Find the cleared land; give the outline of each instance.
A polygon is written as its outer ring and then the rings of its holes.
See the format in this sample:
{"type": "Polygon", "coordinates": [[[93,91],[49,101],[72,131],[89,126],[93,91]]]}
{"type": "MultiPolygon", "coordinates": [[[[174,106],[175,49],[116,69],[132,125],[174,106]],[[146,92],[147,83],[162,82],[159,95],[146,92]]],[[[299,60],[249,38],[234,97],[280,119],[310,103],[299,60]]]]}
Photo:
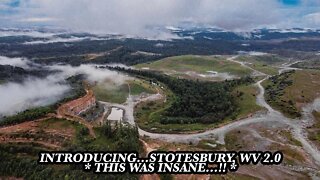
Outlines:
{"type": "Polygon", "coordinates": [[[45,120],[27,122],[20,124],[3,128],[1,128],[1,132],[0,136],[2,140],[1,143],[21,143],[19,144],[31,143],[35,145],[43,148],[54,149],[65,149],[69,145],[76,139],[76,135],[83,126],[78,123],[62,119],[50,118],[45,120]]]}
{"type": "Polygon", "coordinates": [[[168,74],[175,76],[193,79],[202,79],[209,80],[207,79],[218,80],[223,80],[223,76],[220,77],[218,76],[215,78],[210,76],[210,71],[214,71],[220,73],[228,73],[223,75],[226,76],[233,76],[240,77],[252,74],[250,70],[236,63],[228,61],[223,57],[217,56],[218,57],[208,56],[198,56],[188,55],[186,56],[179,56],[166,58],[155,62],[136,65],[135,67],[141,69],[148,69],[157,71],[161,71],[168,74]]]}
{"type": "Polygon", "coordinates": [[[148,81],[140,79],[134,79],[132,80],[128,80],[127,83],[120,85],[108,82],[102,83],[100,83],[93,87],[93,90],[96,97],[98,101],[102,101],[106,102],[115,103],[121,104],[126,102],[127,98],[129,95],[129,89],[128,84],[130,87],[130,91],[131,95],[139,95],[142,93],[152,94],[157,92],[155,88],[148,81]]]}
{"type": "Polygon", "coordinates": [[[269,75],[274,75],[278,74],[278,68],[274,67],[276,65],[282,64],[286,62],[284,59],[279,58],[275,56],[269,55],[265,55],[267,56],[241,56],[236,59],[239,61],[246,62],[248,66],[256,70],[269,75]]]}
{"type": "Polygon", "coordinates": [[[154,86],[151,85],[150,82],[149,82],[145,80],[137,79],[135,79],[129,82],[130,87],[130,91],[131,95],[140,95],[142,93],[152,94],[157,93],[157,91],[154,86]]]}
{"type": "Polygon", "coordinates": [[[114,84],[115,85],[111,85],[99,84],[94,87],[93,88],[94,93],[98,101],[102,101],[121,104],[125,102],[129,94],[129,91],[127,83],[119,86],[114,84]]]}
{"type": "Polygon", "coordinates": [[[279,110],[287,116],[293,118],[301,116],[301,108],[307,103],[313,102],[316,98],[320,96],[320,71],[314,70],[300,70],[298,71],[292,72],[281,74],[283,75],[276,76],[264,82],[263,85],[266,89],[266,99],[270,105],[279,110]]]}

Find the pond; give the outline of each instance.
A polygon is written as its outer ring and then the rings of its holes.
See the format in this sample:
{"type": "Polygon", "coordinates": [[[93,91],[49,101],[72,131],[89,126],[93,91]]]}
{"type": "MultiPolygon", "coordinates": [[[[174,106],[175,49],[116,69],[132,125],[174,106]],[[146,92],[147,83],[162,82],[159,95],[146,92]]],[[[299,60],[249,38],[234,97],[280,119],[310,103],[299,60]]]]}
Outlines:
{"type": "Polygon", "coordinates": [[[116,107],[113,107],[111,110],[111,112],[109,116],[107,118],[108,120],[115,121],[119,121],[123,120],[123,118],[124,110],[116,107]]]}

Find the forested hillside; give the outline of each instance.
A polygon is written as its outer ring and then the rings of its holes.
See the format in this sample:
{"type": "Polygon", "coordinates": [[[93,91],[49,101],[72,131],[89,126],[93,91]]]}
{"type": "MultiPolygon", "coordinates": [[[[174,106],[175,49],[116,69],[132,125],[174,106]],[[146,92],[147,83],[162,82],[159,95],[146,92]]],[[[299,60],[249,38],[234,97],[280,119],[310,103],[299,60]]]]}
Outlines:
{"type": "Polygon", "coordinates": [[[149,71],[141,71],[130,69],[126,69],[118,67],[114,68],[109,69],[126,72],[138,76],[146,77],[150,79],[150,81],[160,82],[166,85],[174,94],[176,96],[170,108],[166,110],[165,115],[160,121],[165,124],[176,123],[214,123],[224,119],[235,111],[236,107],[231,92],[233,88],[239,85],[244,84],[252,83],[253,79],[249,77],[243,78],[238,80],[234,80],[222,82],[204,82],[173,78],[169,76],[149,71]]]}

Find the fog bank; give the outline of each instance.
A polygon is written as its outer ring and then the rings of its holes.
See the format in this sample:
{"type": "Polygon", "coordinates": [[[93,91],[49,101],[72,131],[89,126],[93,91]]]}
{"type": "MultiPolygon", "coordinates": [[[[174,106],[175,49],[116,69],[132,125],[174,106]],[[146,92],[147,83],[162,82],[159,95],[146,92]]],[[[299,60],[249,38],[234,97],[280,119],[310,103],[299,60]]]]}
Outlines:
{"type": "Polygon", "coordinates": [[[23,58],[9,58],[4,56],[0,56],[0,65],[8,65],[24,68],[29,68],[29,66],[30,62],[27,59],[23,58]]]}
{"type": "Polygon", "coordinates": [[[29,67],[46,69],[55,73],[53,73],[45,78],[34,78],[28,77],[21,83],[13,82],[9,82],[0,85],[0,116],[8,116],[34,107],[50,105],[65,97],[66,94],[69,93],[70,87],[65,80],[69,77],[80,74],[84,74],[91,83],[108,81],[116,85],[120,85],[130,78],[117,72],[116,72],[105,69],[100,69],[96,68],[96,65],[83,65],[75,67],[68,65],[62,65],[42,66],[38,64],[35,64],[23,58],[16,58],[0,57],[0,64],[7,65],[18,66],[23,68],[27,68],[29,67]]]}
{"type": "Polygon", "coordinates": [[[22,83],[17,83],[11,82],[1,85],[0,86],[0,115],[8,116],[27,109],[40,106],[44,106],[55,103],[55,102],[63,97],[65,93],[67,93],[70,87],[65,84],[61,84],[57,81],[55,76],[51,76],[44,79],[27,79],[22,83]]]}

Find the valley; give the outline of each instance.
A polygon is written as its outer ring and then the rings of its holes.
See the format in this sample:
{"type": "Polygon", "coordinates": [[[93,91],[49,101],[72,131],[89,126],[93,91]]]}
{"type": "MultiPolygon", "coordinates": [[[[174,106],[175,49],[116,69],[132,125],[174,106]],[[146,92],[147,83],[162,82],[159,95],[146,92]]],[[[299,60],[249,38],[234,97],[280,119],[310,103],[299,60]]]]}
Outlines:
{"type": "MultiPolygon", "coordinates": [[[[183,52],[170,55],[169,50],[153,51],[148,50],[130,51],[114,40],[108,40],[107,44],[113,41],[115,47],[109,47],[108,53],[92,52],[90,47],[86,52],[70,55],[66,52],[56,56],[44,52],[31,59],[19,59],[10,64],[0,63],[0,68],[5,69],[0,74],[0,88],[8,90],[17,85],[21,86],[20,91],[15,91],[16,96],[35,88],[39,79],[48,83],[47,94],[27,96],[19,101],[23,108],[17,109],[12,105],[14,113],[0,114],[0,157],[7,160],[0,163],[0,167],[13,167],[19,164],[24,170],[24,174],[11,168],[11,171],[0,170],[0,177],[21,177],[30,178],[51,176],[57,178],[106,178],[141,179],[145,178],[158,179],[170,178],[179,179],[189,178],[200,179],[271,179],[280,175],[286,179],[319,179],[320,156],[319,145],[319,72],[317,68],[311,68],[308,59],[299,60],[300,56],[314,57],[318,55],[300,54],[295,58],[289,57],[284,50],[281,54],[250,52],[239,52],[226,55],[218,55],[209,51],[187,55],[183,52]],[[98,151],[121,151],[130,150],[137,151],[142,158],[152,150],[172,151],[282,151],[285,159],[281,165],[267,167],[260,164],[256,166],[242,166],[238,172],[226,175],[150,175],[99,175],[81,172],[80,168],[67,165],[59,167],[51,166],[29,165],[36,157],[38,152],[43,150],[98,151]],[[35,168],[41,169],[41,173],[34,173],[35,168]],[[117,63],[127,64],[112,64],[113,59],[117,59],[117,63]],[[54,97],[48,101],[46,97],[54,97]]],[[[135,41],[126,39],[127,43],[136,45],[140,40],[135,41]]],[[[87,47],[84,42],[78,42],[81,48],[87,47]]],[[[61,45],[54,44],[58,50],[61,45]]],[[[4,113],[7,108],[1,108],[4,113]]],[[[37,44],[33,48],[40,48],[37,44]]],[[[22,53],[28,53],[25,49],[22,53]]],[[[5,107],[5,103],[0,104],[5,107]]]]}

